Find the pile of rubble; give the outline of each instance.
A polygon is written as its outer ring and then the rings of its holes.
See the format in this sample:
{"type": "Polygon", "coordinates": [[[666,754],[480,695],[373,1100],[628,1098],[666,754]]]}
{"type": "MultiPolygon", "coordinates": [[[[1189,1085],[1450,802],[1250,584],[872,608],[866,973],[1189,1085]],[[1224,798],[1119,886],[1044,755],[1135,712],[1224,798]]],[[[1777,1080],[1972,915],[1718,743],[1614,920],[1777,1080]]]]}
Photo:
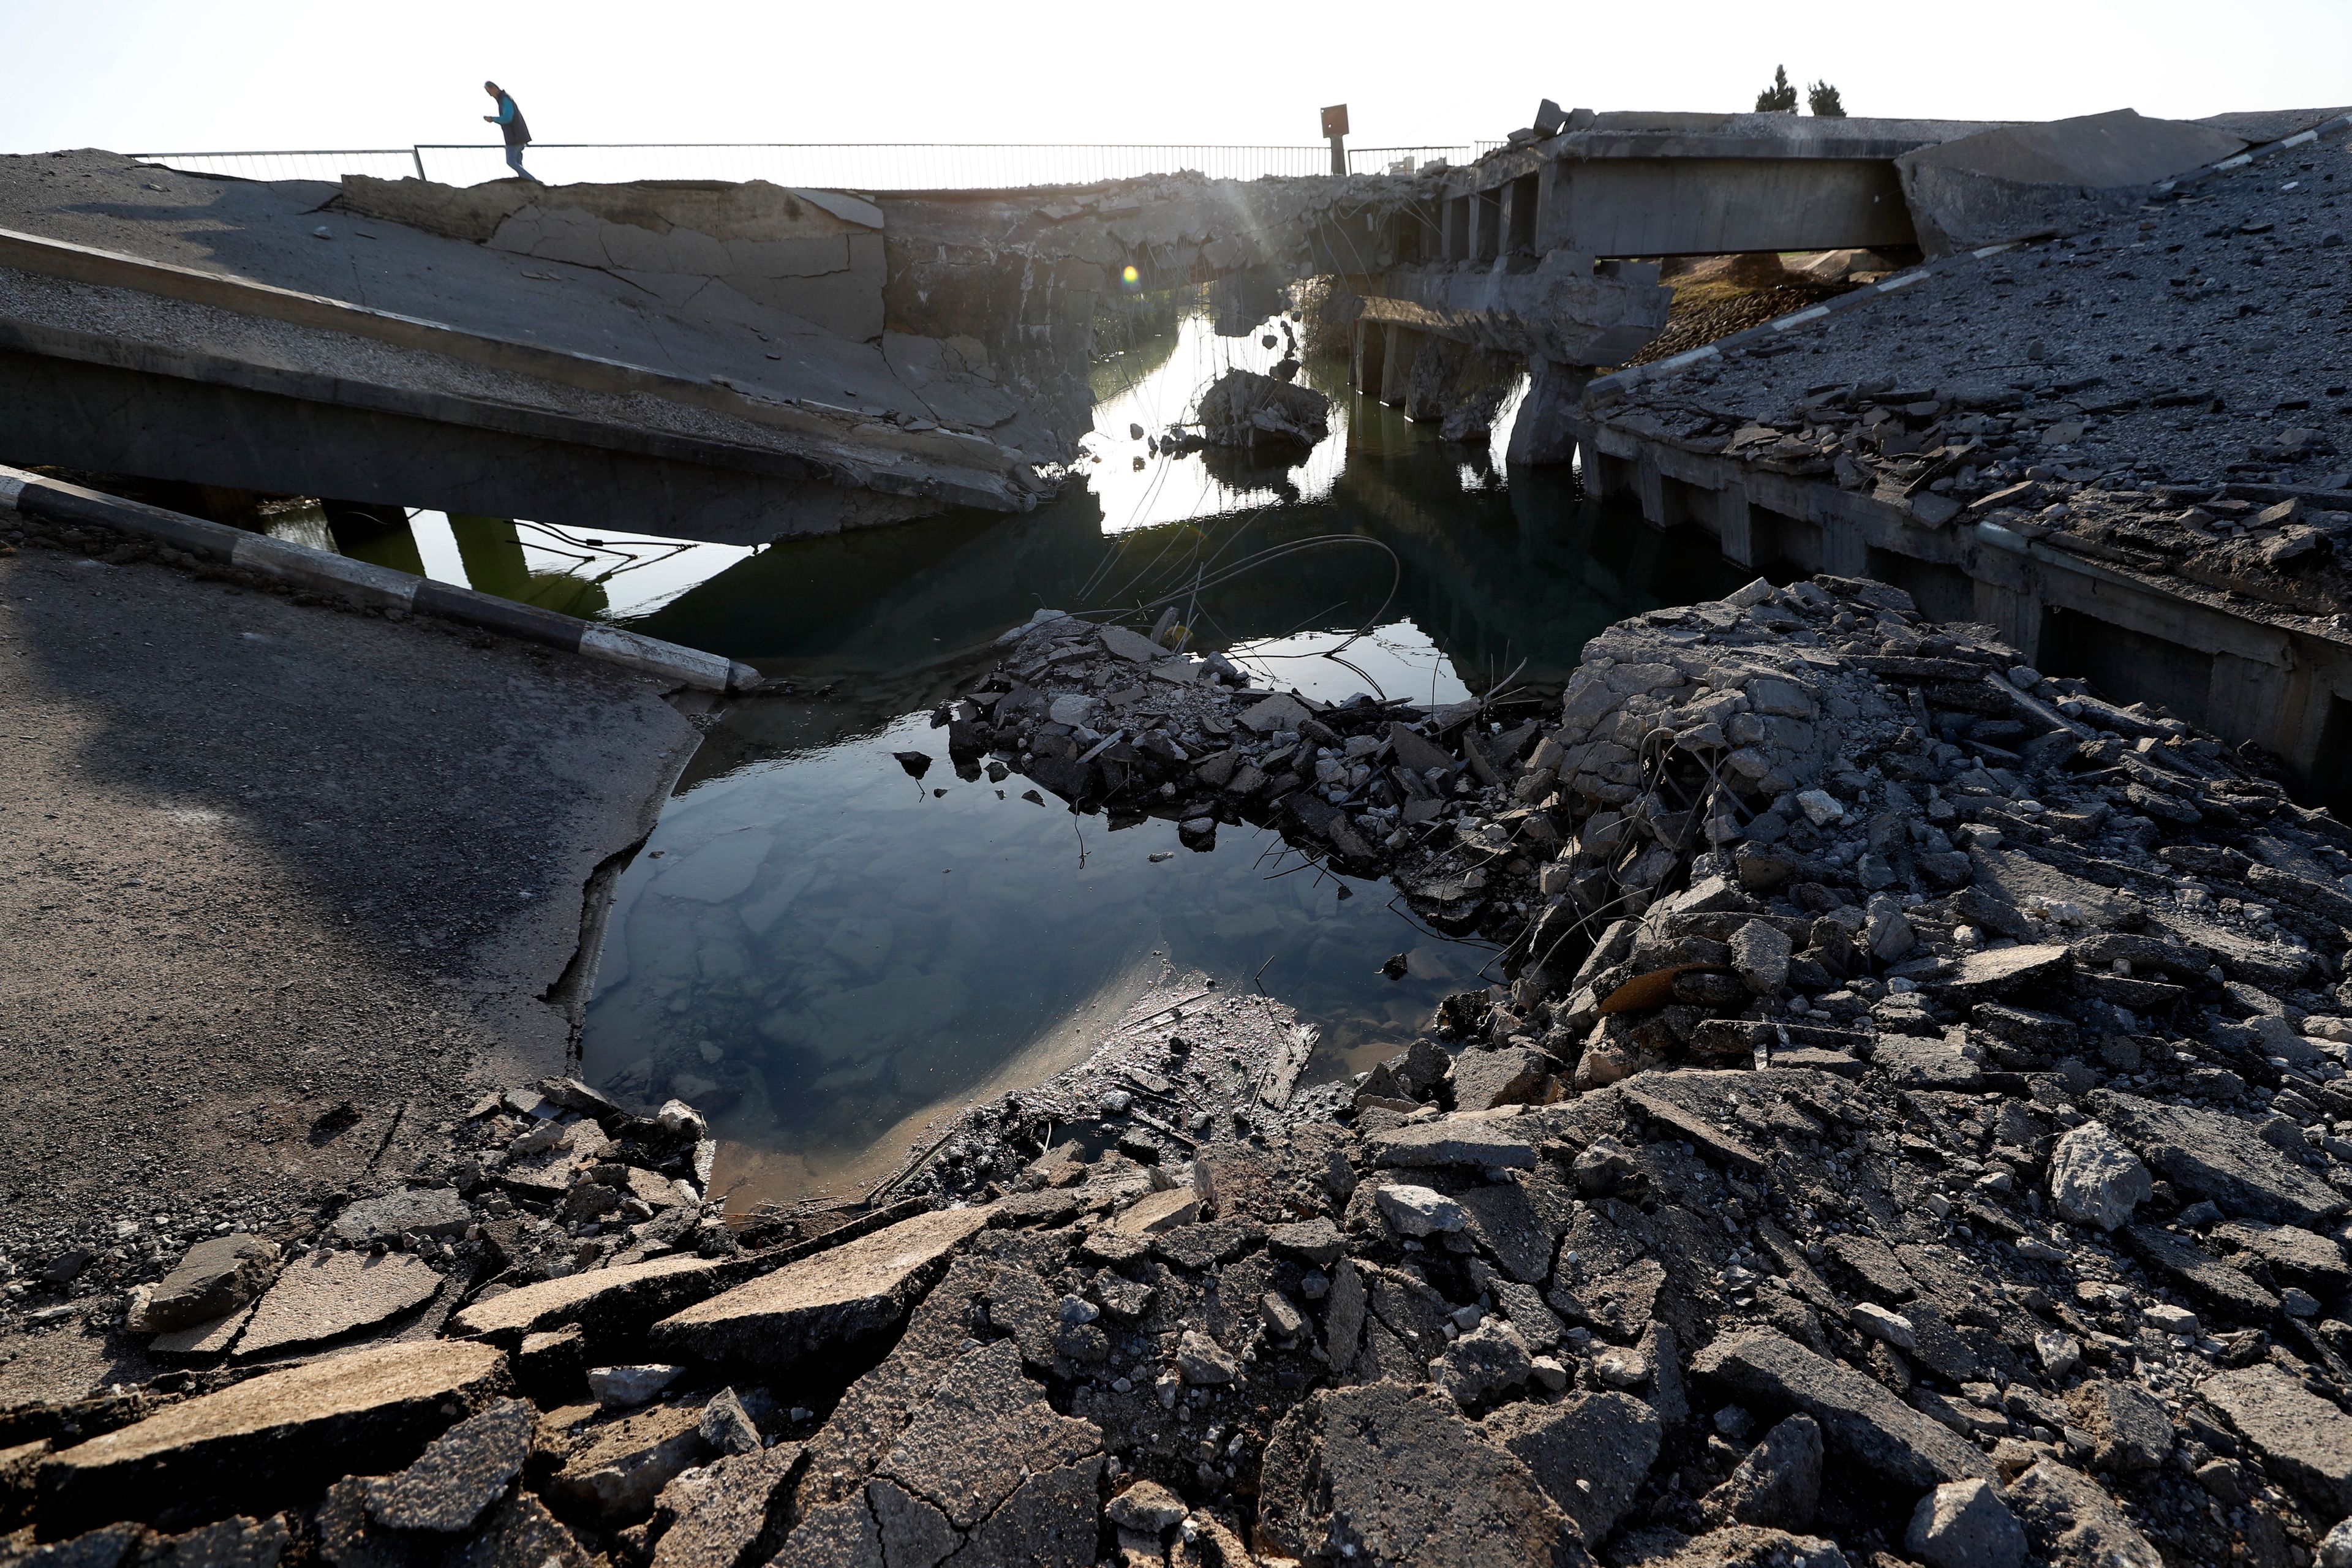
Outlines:
{"type": "Polygon", "coordinates": [[[2283,155],[2179,186],[2112,224],[1927,274],[1916,284],[1603,400],[1599,417],[1646,437],[1901,500],[1924,526],[1990,521],[2132,573],[2180,579],[2310,616],[2343,614],[2352,555],[2352,460],[2333,432],[2352,404],[2345,352],[2345,140],[2337,134],[2283,155]]]}
{"type": "MultiPolygon", "coordinates": [[[[1982,627],[1927,625],[1885,584],[1822,578],[1617,625],[1538,722],[1250,692],[1235,669],[1137,633],[1049,615],[1010,637],[1006,665],[946,724],[959,765],[1026,772],[1078,801],[1175,815],[1196,843],[1242,811],[1268,813],[1316,852],[1391,872],[1433,908],[1477,902],[1512,932],[1511,985],[1448,999],[1430,1033],[1357,1081],[1227,1119],[1178,1120],[1110,1079],[1178,1062],[1220,1072],[1214,1028],[1174,992],[1132,1015],[1083,1089],[1108,1139],[1053,1139],[1020,1164],[964,1151],[979,1179],[812,1226],[715,1225],[688,1202],[700,1128],[683,1106],[646,1121],[596,1104],[490,1105],[475,1124],[519,1135],[446,1189],[570,1161],[560,1196],[505,1194],[576,1249],[467,1292],[434,1338],[414,1335],[255,1375],[234,1363],[121,1394],[111,1413],[15,1415],[7,1498],[46,1564],[310,1554],[328,1563],[898,1564],[1607,1563],[1613,1565],[2335,1563],[2352,1552],[2352,1078],[2350,832],[2187,726],[2028,669],[1982,627]]],[[[249,1288],[223,1248],[206,1308],[249,1288]]]]}

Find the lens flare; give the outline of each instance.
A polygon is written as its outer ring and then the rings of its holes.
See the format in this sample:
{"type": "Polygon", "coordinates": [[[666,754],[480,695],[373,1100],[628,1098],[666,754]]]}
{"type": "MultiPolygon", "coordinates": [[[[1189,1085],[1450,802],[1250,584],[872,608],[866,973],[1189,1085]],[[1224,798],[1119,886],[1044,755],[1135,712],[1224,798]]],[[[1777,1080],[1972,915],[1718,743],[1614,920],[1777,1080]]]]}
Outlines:
{"type": "Polygon", "coordinates": [[[1124,268],[1121,275],[1124,285],[1129,289],[1137,289],[1139,284],[1139,274],[1138,268],[1130,263],[1124,268]]]}

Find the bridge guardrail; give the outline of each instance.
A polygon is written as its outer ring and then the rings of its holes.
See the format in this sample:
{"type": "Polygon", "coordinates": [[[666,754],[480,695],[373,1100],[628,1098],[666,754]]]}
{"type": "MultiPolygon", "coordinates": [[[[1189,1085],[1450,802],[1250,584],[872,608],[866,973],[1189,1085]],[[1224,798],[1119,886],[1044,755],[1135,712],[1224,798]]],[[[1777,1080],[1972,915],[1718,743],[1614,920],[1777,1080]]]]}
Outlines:
{"type": "MultiPolygon", "coordinates": [[[[533,174],[549,184],[666,179],[763,180],[779,184],[856,191],[994,189],[1085,184],[1191,170],[1216,179],[1318,175],[1329,173],[1328,145],[1045,143],[532,143],[525,155],[533,174]]],[[[132,153],[129,156],[192,173],[262,180],[338,180],[347,173],[386,178],[417,177],[461,186],[510,177],[501,143],[422,143],[402,148],[132,153]]],[[[1348,148],[1350,173],[1378,173],[1421,168],[1433,161],[1467,162],[1487,143],[1348,148]]]]}

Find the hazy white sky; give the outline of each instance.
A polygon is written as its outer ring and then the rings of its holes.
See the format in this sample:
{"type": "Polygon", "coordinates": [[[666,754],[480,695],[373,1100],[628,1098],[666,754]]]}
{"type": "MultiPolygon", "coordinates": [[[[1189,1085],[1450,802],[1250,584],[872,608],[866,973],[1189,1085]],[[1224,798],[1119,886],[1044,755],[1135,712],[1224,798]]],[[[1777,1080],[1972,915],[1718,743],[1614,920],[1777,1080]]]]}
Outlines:
{"type": "Polygon", "coordinates": [[[2038,119],[2123,107],[2187,118],[2225,110],[2336,104],[2352,100],[2352,0],[2267,0],[2260,5],[2175,0],[1979,0],[1969,5],[1785,8],[1704,1],[1303,5],[1293,0],[1008,5],[907,0],[761,3],[447,0],[0,0],[0,36],[15,66],[0,102],[0,152],[94,145],[122,151],[341,148],[489,139],[479,81],[492,76],[515,91],[541,141],[989,141],[1312,142],[1320,104],[1349,102],[1358,145],[1469,142],[1525,124],[1540,97],[1601,109],[1746,109],[1779,61],[1796,81],[1828,78],[1854,114],[2038,119]],[[1779,16],[1783,41],[1761,42],[1779,16]]]}

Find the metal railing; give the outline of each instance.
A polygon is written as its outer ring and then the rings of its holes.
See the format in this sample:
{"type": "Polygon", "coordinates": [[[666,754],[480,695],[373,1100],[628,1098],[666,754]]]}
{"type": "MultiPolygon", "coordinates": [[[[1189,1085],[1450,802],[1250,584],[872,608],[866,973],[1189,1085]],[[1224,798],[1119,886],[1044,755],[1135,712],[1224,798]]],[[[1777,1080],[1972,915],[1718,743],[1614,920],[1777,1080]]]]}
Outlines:
{"type": "MultiPolygon", "coordinates": [[[[548,184],[656,180],[767,181],[777,184],[862,191],[992,189],[1083,184],[1185,171],[1228,179],[1326,174],[1330,167],[1328,144],[1306,146],[1196,144],[943,143],[784,144],[612,144],[538,142],[528,148],[524,160],[533,176],[548,184]]],[[[338,181],[346,173],[385,178],[420,177],[459,186],[511,177],[500,144],[416,144],[407,148],[132,153],[132,157],[191,173],[261,180],[338,181]]],[[[1472,144],[1349,148],[1350,173],[1409,172],[1439,159],[1466,163],[1474,153],[1472,144]]]]}

